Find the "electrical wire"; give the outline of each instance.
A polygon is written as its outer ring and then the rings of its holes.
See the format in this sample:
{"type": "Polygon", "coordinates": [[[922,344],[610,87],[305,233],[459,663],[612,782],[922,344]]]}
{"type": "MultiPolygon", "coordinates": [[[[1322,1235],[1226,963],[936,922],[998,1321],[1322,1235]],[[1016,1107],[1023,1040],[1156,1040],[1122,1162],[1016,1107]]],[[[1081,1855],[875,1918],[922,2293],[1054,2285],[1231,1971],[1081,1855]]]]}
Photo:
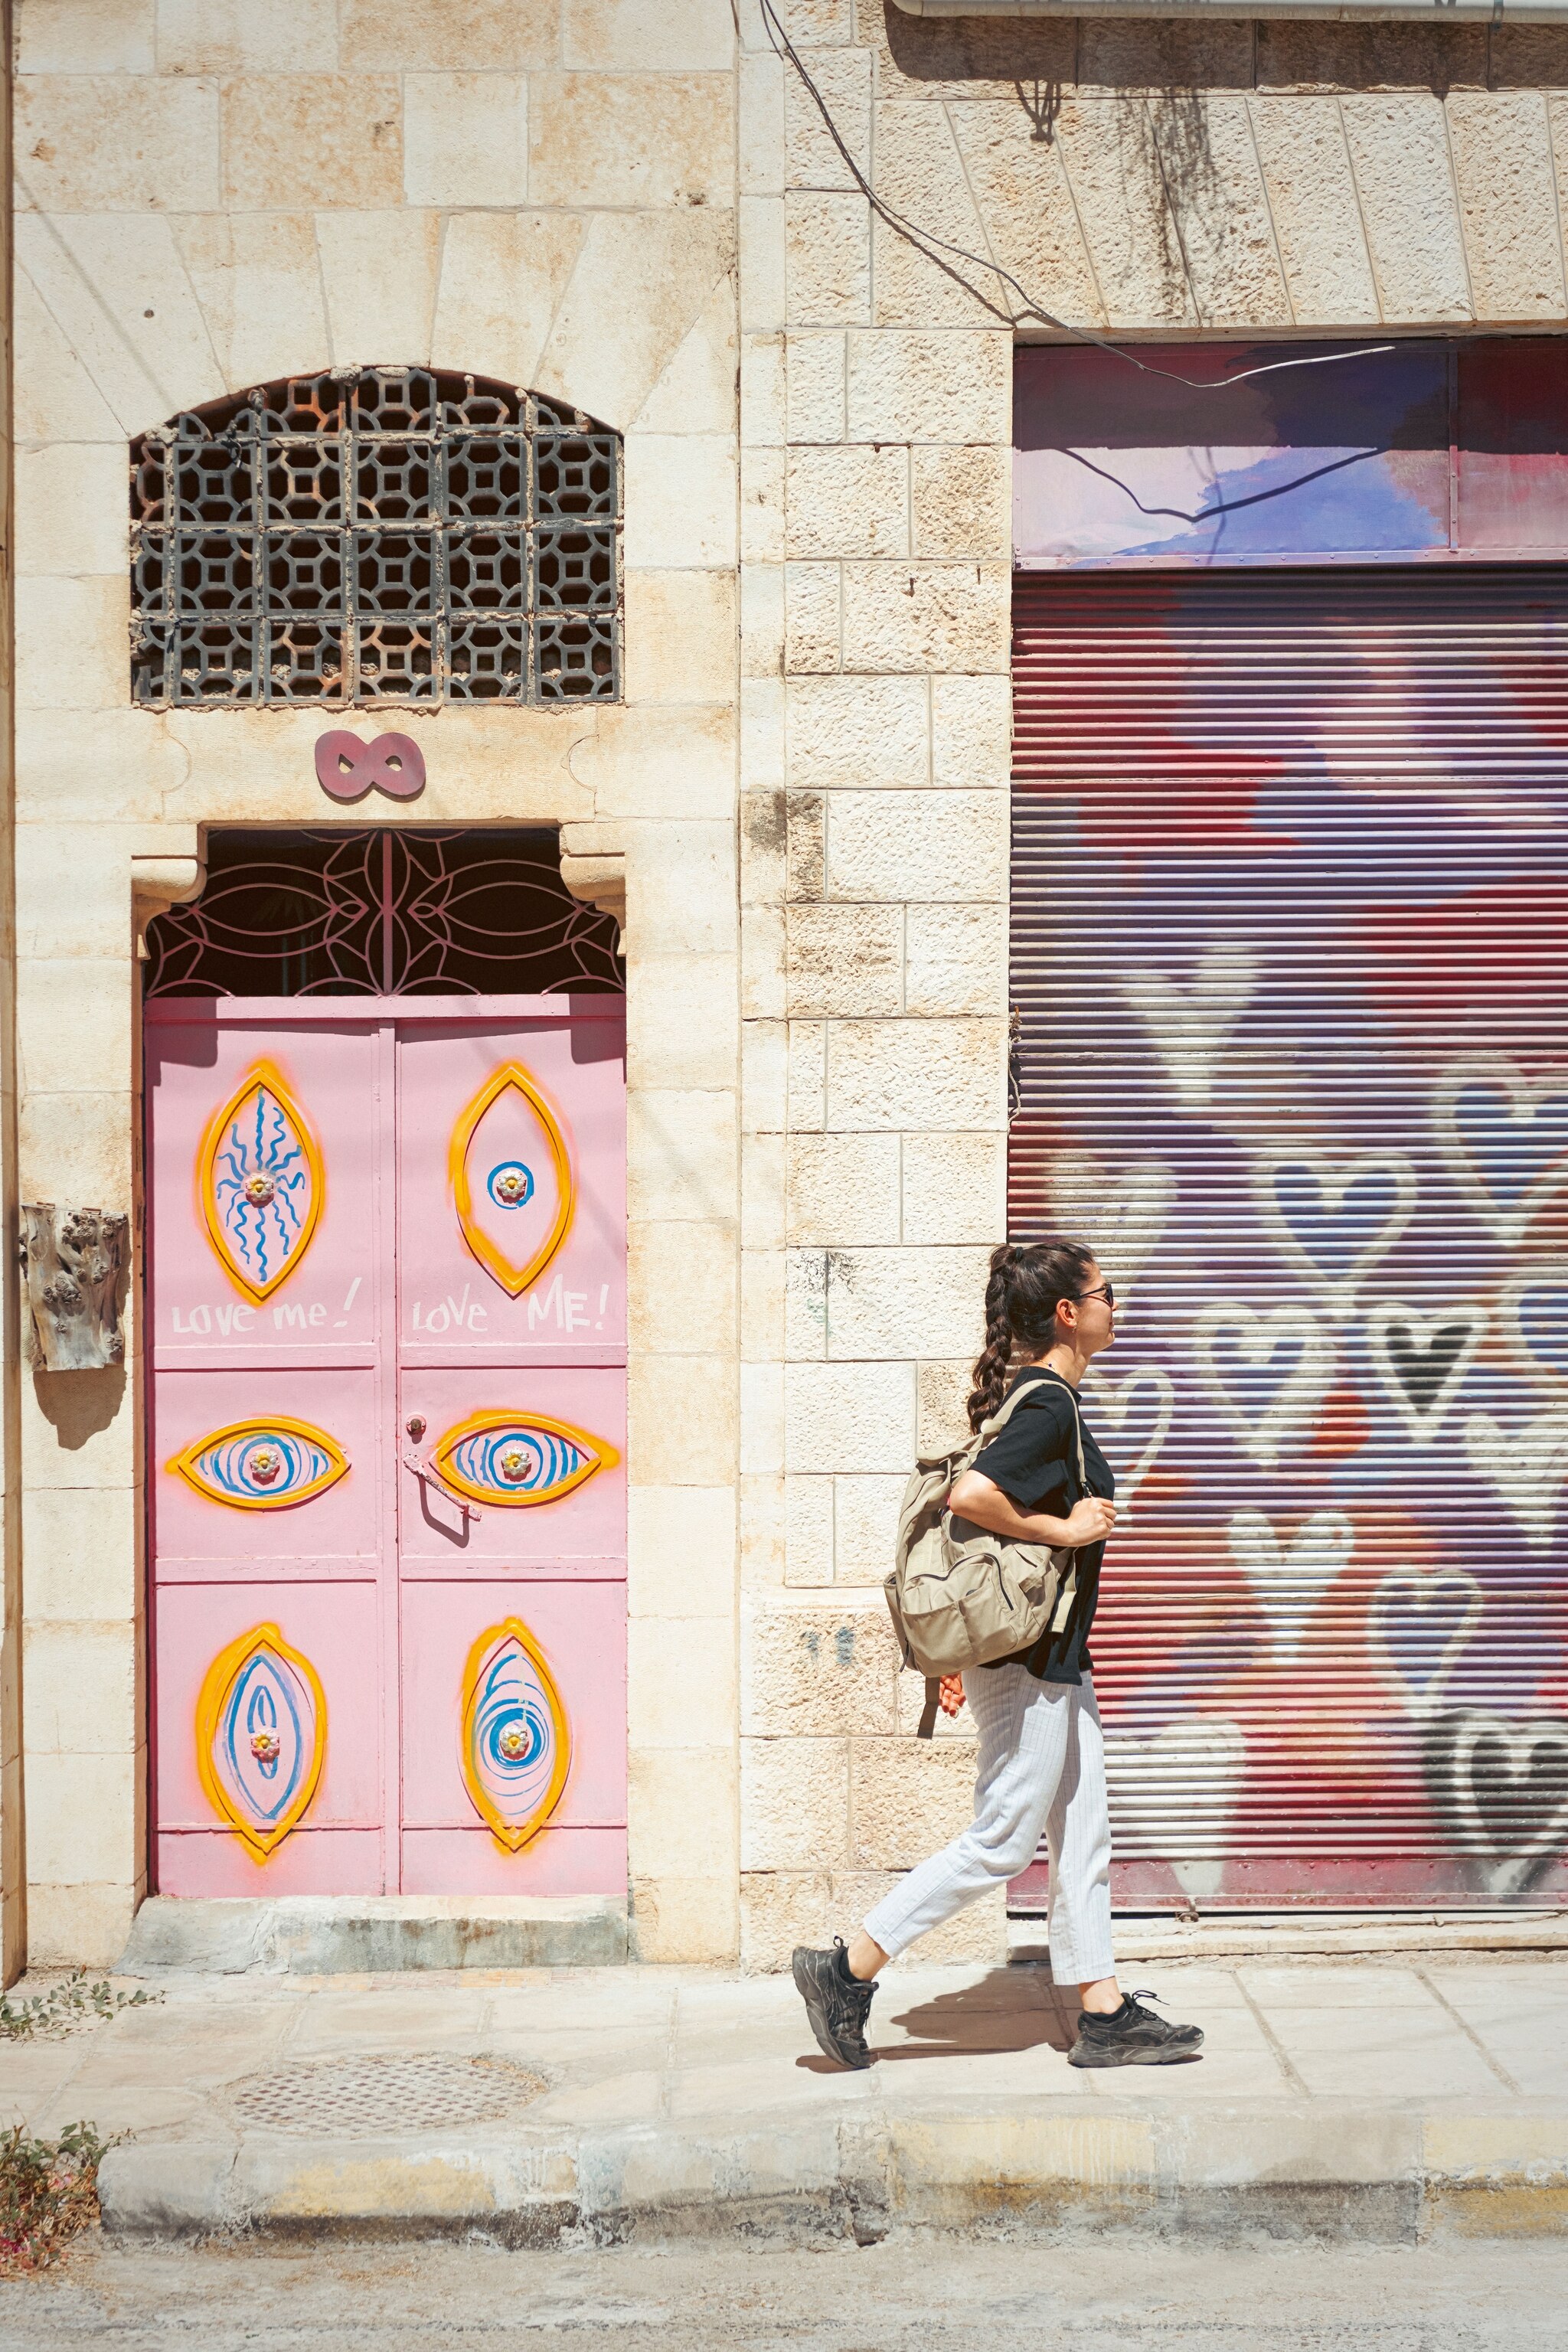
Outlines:
{"type": "Polygon", "coordinates": [[[862,171],[840,132],[822,92],[811,76],[778,16],[773,0],[757,0],[774,53],[790,64],[815,104],[836,150],[873,212],[997,319],[1016,329],[1032,319],[1076,341],[1097,347],[1142,372],[1197,390],[1222,390],[1259,376],[1289,369],[1333,363],[1393,352],[1396,345],[1356,346],[1345,352],[1315,354],[1261,364],[1216,380],[1200,381],[1158,366],[1088,326],[1063,320],[1035,300],[1014,275],[1000,265],[926,230],[889,205],[862,171]],[[1016,295],[1022,306],[1016,312],[973,284],[942,255],[949,255],[991,275],[1016,295]]]}

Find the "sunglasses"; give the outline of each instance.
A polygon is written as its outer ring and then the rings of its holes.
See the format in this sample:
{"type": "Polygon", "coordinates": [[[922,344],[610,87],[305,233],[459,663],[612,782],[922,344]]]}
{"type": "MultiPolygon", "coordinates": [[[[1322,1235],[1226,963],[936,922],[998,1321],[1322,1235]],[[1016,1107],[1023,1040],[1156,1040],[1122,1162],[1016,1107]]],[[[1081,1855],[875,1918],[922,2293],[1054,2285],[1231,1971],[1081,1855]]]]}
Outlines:
{"type": "Polygon", "coordinates": [[[1113,1310],[1115,1306],[1115,1295],[1113,1284],[1108,1280],[1095,1289],[1086,1293],[1074,1295],[1078,1302],[1102,1296],[1108,1307],[1113,1310]]]}

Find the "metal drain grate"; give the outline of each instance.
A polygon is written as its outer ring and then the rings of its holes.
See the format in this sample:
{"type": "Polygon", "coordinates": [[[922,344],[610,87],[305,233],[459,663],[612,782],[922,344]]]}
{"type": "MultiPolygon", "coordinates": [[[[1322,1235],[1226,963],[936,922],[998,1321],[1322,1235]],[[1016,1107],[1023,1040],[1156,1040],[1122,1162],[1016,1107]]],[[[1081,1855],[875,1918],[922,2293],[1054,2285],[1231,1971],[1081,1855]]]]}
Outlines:
{"type": "Polygon", "coordinates": [[[231,2105],[241,2121],[284,2134],[346,2137],[420,2131],[497,2119],[529,2103],[547,2087],[542,2077],[527,2068],[492,2060],[428,2055],[389,2058],[358,2057],[301,2064],[240,2083],[230,2094],[231,2105]]]}

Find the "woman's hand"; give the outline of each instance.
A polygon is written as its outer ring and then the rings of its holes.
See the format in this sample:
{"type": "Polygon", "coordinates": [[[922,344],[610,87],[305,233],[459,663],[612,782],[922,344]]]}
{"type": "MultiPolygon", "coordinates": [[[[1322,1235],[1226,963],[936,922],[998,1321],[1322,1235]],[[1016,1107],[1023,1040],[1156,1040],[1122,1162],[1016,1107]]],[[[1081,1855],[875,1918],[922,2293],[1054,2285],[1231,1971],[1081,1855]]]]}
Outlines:
{"type": "Polygon", "coordinates": [[[1102,1541],[1112,1533],[1116,1517],[1116,1506],[1111,1502],[1096,1496],[1086,1496],[1075,1505],[1066,1522],[1067,1531],[1064,1542],[1067,1547],[1079,1548],[1102,1541]]]}

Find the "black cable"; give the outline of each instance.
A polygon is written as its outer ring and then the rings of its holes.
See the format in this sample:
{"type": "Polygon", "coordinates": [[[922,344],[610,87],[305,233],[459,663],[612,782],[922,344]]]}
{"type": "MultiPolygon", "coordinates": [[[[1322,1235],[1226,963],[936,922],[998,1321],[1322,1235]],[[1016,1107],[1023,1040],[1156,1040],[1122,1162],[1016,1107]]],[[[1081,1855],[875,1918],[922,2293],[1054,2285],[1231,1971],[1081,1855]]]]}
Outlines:
{"type": "Polygon", "coordinates": [[[1100,348],[1142,372],[1194,389],[1224,389],[1269,373],[1385,353],[1396,348],[1391,343],[1270,362],[1208,382],[1192,379],[1139,358],[1131,350],[1087,327],[1064,320],[1036,302],[1014,275],[997,264],[923,229],[889,205],[862,172],[840,133],[825,100],[780,20],[773,0],[758,0],[774,53],[790,63],[815,103],[831,140],[870,208],[895,231],[1001,321],[1016,329],[1030,318],[1077,341],[1100,348]],[[994,276],[1018,297],[1023,308],[1015,312],[986,295],[941,256],[945,253],[994,276]]]}

